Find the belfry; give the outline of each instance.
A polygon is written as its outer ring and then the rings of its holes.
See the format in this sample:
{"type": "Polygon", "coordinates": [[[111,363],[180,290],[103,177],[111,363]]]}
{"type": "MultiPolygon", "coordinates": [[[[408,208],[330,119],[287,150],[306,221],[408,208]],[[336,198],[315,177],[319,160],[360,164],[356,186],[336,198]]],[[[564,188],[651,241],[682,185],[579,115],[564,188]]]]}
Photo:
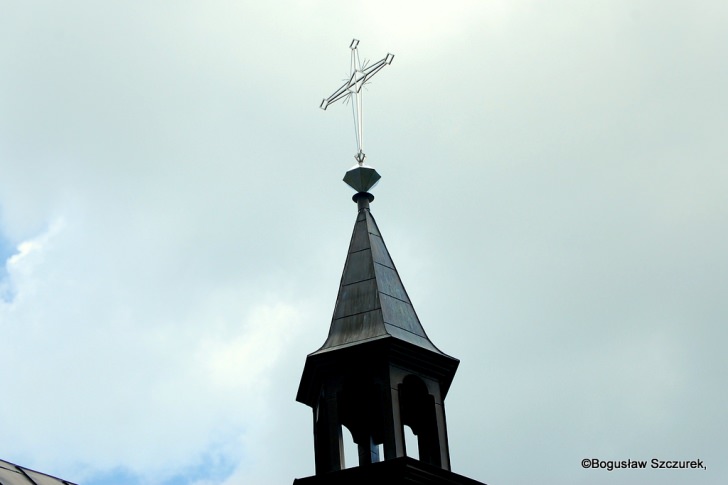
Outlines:
{"type": "Polygon", "coordinates": [[[430,341],[413,307],[370,209],[374,196],[369,192],[380,178],[376,170],[365,165],[361,139],[361,88],[368,78],[393,60],[392,54],[365,70],[358,66],[357,40],[352,43],[352,74],[350,80],[322,104],[322,108],[345,96],[354,96],[355,121],[358,113],[356,166],[347,172],[343,180],[357,192],[352,198],[357,205],[357,215],[345,263],[328,336],[322,347],[307,356],[296,399],[312,408],[315,464],[315,476],[294,480],[295,485],[371,484],[378,480],[391,484],[428,484],[477,485],[482,483],[451,472],[446,418],[444,402],[459,363],[456,359],[442,352],[430,341]],[[358,449],[358,466],[346,468],[341,427],[348,429],[358,449]],[[416,437],[419,460],[408,456],[405,440],[405,426],[410,428],[416,437]]]}

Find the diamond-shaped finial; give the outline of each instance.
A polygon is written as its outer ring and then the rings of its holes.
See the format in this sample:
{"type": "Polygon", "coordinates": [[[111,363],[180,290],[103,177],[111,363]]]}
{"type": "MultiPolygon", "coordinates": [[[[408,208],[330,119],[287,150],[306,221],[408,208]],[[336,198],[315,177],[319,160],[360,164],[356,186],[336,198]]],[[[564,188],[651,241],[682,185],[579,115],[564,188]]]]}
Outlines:
{"type": "Polygon", "coordinates": [[[348,185],[358,192],[368,192],[371,188],[375,186],[381,177],[374,168],[362,165],[358,165],[347,171],[343,179],[348,185]]]}

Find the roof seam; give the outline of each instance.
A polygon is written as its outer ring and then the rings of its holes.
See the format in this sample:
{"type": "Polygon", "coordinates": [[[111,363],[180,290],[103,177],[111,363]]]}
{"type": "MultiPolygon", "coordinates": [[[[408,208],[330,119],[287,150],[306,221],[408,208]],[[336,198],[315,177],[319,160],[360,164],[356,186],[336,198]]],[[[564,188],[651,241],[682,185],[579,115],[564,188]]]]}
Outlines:
{"type": "MultiPolygon", "coordinates": [[[[388,266],[383,263],[376,261],[373,260],[373,263],[376,264],[377,264],[386,268],[391,269],[396,271],[396,269],[392,266],[388,266]]],[[[390,259],[391,261],[391,258],[390,259]]]]}
{"type": "MultiPolygon", "coordinates": [[[[346,318],[354,316],[368,313],[374,311],[381,310],[381,305],[377,307],[372,309],[356,313],[350,314],[345,315],[337,318],[334,318],[333,321],[340,320],[338,319],[346,318]]],[[[383,318],[382,321],[384,321],[383,318]]]]}
{"type": "MultiPolygon", "coordinates": [[[[351,341],[336,345],[337,346],[326,347],[324,351],[329,351],[335,349],[339,347],[349,347],[355,345],[368,341],[381,339],[386,338],[395,338],[391,335],[387,333],[369,337],[364,339],[351,341]]],[[[315,352],[316,353],[324,349],[323,348],[315,352]]]]}
{"type": "Polygon", "coordinates": [[[418,337],[426,340],[429,341],[429,339],[412,331],[399,326],[395,324],[384,321],[385,326],[386,325],[390,325],[409,333],[410,333],[418,337]]]}
{"type": "Polygon", "coordinates": [[[411,302],[409,301],[403,300],[384,291],[380,290],[378,290],[379,292],[380,293],[390,297],[404,303],[409,305],[412,306],[411,302]]]}
{"type": "Polygon", "coordinates": [[[36,485],[37,485],[37,482],[30,477],[30,476],[23,467],[19,466],[17,466],[18,469],[21,474],[26,477],[31,484],[36,485]]]}
{"type": "Polygon", "coordinates": [[[376,282],[376,277],[370,277],[368,278],[367,278],[348,283],[343,283],[341,284],[341,288],[345,288],[344,287],[353,285],[361,283],[367,281],[371,280],[375,280],[376,282]]]}

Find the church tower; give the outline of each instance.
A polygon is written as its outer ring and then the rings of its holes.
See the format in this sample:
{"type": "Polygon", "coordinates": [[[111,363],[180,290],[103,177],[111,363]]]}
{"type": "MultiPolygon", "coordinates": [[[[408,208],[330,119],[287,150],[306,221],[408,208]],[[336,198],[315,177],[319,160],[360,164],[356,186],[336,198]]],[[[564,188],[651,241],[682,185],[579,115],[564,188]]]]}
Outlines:
{"type": "MultiPolygon", "coordinates": [[[[413,307],[370,209],[374,197],[369,191],[380,178],[378,172],[364,164],[364,155],[360,145],[356,158],[359,165],[348,171],[344,179],[357,193],[352,197],[357,206],[357,213],[328,336],[322,347],[307,356],[296,399],[312,408],[315,460],[315,476],[294,480],[295,485],[373,484],[377,480],[391,484],[422,484],[483,485],[476,481],[451,472],[446,416],[444,402],[459,363],[456,359],[442,352],[430,341],[413,307]],[[358,467],[345,468],[345,458],[350,462],[356,457],[344,457],[342,427],[347,427],[358,449],[358,467]],[[405,440],[406,425],[416,435],[419,460],[408,457],[405,440]]],[[[354,69],[357,40],[352,45],[352,77],[329,101],[344,90],[357,97],[366,78],[367,70],[354,69]]],[[[379,66],[374,73],[394,58],[388,54],[386,58],[370,67],[379,66]]],[[[356,119],[357,108],[362,102],[354,101],[356,119]]]]}

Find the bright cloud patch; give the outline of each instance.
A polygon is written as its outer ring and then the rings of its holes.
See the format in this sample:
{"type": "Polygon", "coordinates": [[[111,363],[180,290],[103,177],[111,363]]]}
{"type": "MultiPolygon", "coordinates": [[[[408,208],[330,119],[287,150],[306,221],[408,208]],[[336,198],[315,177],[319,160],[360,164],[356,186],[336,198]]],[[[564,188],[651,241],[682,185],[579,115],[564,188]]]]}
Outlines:
{"type": "Polygon", "coordinates": [[[14,298],[0,304],[0,331],[6,344],[0,356],[0,380],[12,390],[13,399],[5,401],[0,411],[5,443],[12,443],[13,458],[32,466],[41,463],[46,470],[60,469],[78,480],[92,480],[98,471],[107,470],[100,480],[120,474],[139,478],[140,483],[174,481],[182,469],[186,479],[224,478],[245,454],[242,443],[248,417],[260,413],[266,399],[267,377],[299,325],[300,314],[291,303],[269,298],[238,280],[224,285],[204,279],[178,279],[159,262],[184,267],[186,258],[199,257],[192,254],[162,252],[150,255],[150,233],[120,239],[98,220],[91,220],[53,223],[44,234],[19,244],[17,253],[8,259],[6,284],[14,298]],[[72,458],[58,456],[57,449],[65,447],[75,450],[72,458]],[[139,256],[115,258],[112,254],[123,254],[130,249],[139,256]]]}
{"type": "Polygon", "coordinates": [[[19,294],[27,295],[33,292],[33,282],[38,267],[42,265],[49,245],[56,234],[62,230],[63,226],[62,220],[57,220],[43,233],[37,237],[20,243],[17,247],[17,251],[8,257],[5,264],[5,277],[0,282],[0,295],[6,304],[12,304],[12,300],[19,294]]]}

